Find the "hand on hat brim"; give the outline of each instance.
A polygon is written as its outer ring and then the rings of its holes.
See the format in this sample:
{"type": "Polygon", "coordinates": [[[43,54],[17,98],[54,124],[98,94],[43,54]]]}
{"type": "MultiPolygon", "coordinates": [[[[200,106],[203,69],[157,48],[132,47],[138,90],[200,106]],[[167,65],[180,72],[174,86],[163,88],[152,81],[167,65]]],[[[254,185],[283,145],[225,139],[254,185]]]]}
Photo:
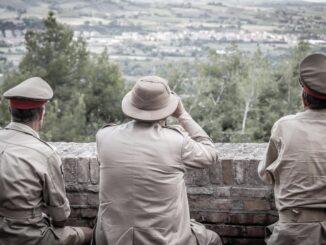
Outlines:
{"type": "Polygon", "coordinates": [[[186,112],[185,108],[184,107],[180,97],[178,97],[179,101],[178,102],[177,108],[176,109],[171,116],[175,117],[176,118],[180,117],[182,114],[186,112]]]}

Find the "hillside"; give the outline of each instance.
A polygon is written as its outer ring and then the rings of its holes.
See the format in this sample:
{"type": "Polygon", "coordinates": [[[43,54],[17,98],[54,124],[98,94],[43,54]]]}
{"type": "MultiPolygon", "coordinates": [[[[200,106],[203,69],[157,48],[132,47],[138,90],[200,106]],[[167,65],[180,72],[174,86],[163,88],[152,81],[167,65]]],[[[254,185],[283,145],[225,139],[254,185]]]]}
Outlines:
{"type": "Polygon", "coordinates": [[[299,40],[305,40],[319,47],[325,45],[326,35],[326,2],[289,1],[235,0],[225,2],[214,0],[205,0],[194,2],[181,0],[177,1],[117,0],[49,0],[45,1],[35,0],[28,1],[20,0],[13,0],[6,2],[0,2],[0,49],[3,57],[17,64],[24,51],[23,35],[27,28],[41,28],[41,21],[46,15],[49,10],[54,11],[60,21],[74,28],[76,37],[81,35],[87,40],[89,48],[92,53],[100,53],[106,46],[112,58],[117,60],[121,65],[126,75],[139,75],[147,73],[163,62],[179,59],[189,59],[206,56],[210,49],[214,49],[218,52],[222,52],[231,42],[235,42],[240,48],[249,52],[256,49],[258,43],[263,51],[272,56],[276,57],[286,54],[287,50],[297,44],[299,40]],[[130,60],[134,61],[135,68],[130,66],[130,60]]]}

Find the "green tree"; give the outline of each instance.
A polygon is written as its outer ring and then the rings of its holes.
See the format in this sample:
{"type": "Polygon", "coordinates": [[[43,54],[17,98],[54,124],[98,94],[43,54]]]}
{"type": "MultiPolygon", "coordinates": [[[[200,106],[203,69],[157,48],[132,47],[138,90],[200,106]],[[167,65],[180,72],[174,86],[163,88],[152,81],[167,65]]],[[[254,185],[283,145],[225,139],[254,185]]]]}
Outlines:
{"type": "MultiPolygon", "coordinates": [[[[27,53],[23,58],[19,65],[20,72],[28,77],[37,74],[49,82],[55,93],[58,100],[66,101],[71,100],[71,93],[72,89],[79,90],[83,88],[85,80],[85,73],[89,60],[89,55],[86,49],[85,41],[81,38],[77,40],[73,40],[73,33],[72,29],[58,22],[52,12],[49,12],[48,17],[43,22],[44,26],[44,30],[39,31],[33,30],[26,31],[25,37],[27,53]]],[[[71,102],[74,104],[75,100],[71,102]]]]}
{"type": "Polygon", "coordinates": [[[71,28],[58,22],[52,12],[49,12],[47,18],[43,21],[44,29],[27,31],[25,37],[27,53],[25,55],[19,65],[19,69],[8,76],[1,89],[4,90],[29,77],[36,76],[40,76],[48,82],[54,90],[55,95],[53,100],[48,104],[44,125],[42,132],[45,139],[53,141],[89,141],[94,140],[95,133],[99,126],[106,122],[116,122],[121,120],[121,113],[118,109],[117,105],[121,100],[121,94],[124,84],[121,74],[117,66],[110,62],[106,51],[98,58],[93,59],[90,55],[87,50],[86,44],[83,38],[74,39],[73,32],[71,28]]]}
{"type": "Polygon", "coordinates": [[[86,108],[86,122],[89,133],[94,133],[98,128],[109,122],[119,122],[123,120],[123,115],[121,109],[121,100],[123,96],[124,86],[124,80],[117,64],[109,62],[109,56],[107,50],[105,49],[102,54],[95,58],[88,68],[88,85],[85,91],[86,108]]]}
{"type": "Polygon", "coordinates": [[[262,91],[265,85],[273,82],[273,71],[272,66],[269,62],[267,58],[263,55],[259,47],[258,47],[255,53],[251,56],[246,57],[245,64],[247,72],[244,77],[240,80],[239,86],[240,92],[240,98],[242,102],[243,111],[242,114],[242,120],[241,131],[237,138],[231,141],[237,141],[248,142],[260,140],[255,137],[256,130],[260,131],[261,126],[257,119],[260,113],[258,105],[258,98],[262,91]]]}
{"type": "Polygon", "coordinates": [[[243,68],[242,54],[235,45],[227,49],[225,54],[219,54],[215,52],[211,52],[206,62],[200,64],[198,69],[198,79],[196,80],[197,92],[193,101],[196,106],[192,114],[207,131],[215,141],[229,142],[233,132],[238,131],[241,125],[241,103],[238,84],[245,71],[243,68]]]}

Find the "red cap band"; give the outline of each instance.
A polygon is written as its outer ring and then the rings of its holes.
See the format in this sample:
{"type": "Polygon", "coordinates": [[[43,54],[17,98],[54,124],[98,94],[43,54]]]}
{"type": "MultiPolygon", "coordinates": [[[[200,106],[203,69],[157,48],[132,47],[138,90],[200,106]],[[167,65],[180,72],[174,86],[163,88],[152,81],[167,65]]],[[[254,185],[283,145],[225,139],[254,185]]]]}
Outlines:
{"type": "Polygon", "coordinates": [[[312,90],[306,86],[304,86],[303,89],[307,94],[318,99],[325,100],[326,100],[326,95],[323,95],[316,92],[312,90]]]}
{"type": "Polygon", "coordinates": [[[14,99],[10,99],[9,103],[11,108],[20,109],[30,109],[39,108],[43,106],[43,105],[47,103],[47,100],[32,100],[14,99]]]}

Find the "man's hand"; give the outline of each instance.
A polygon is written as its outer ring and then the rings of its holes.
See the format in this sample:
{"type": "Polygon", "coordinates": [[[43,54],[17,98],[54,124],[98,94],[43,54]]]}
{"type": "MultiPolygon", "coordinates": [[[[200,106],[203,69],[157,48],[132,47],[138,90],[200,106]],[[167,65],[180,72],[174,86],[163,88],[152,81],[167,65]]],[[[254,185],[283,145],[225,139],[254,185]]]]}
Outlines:
{"type": "Polygon", "coordinates": [[[186,112],[186,111],[180,98],[179,97],[179,102],[177,107],[173,114],[171,116],[175,117],[176,118],[177,118],[181,115],[186,112]]]}

